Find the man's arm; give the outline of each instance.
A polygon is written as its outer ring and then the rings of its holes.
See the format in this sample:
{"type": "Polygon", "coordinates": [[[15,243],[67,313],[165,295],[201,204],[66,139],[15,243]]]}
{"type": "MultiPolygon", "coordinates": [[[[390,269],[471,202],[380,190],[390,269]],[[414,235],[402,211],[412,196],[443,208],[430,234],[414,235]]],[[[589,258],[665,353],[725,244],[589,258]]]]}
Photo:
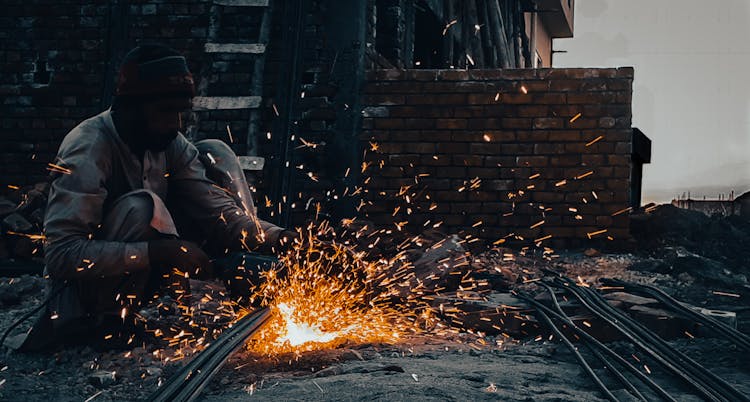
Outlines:
{"type": "Polygon", "coordinates": [[[58,153],[57,163],[67,170],[65,174],[60,174],[52,183],[45,219],[45,259],[47,270],[51,277],[59,279],[77,279],[114,276],[145,269],[148,265],[148,246],[146,242],[125,242],[96,240],[92,238],[102,222],[104,202],[107,196],[107,191],[104,185],[107,177],[111,174],[111,153],[106,138],[93,127],[79,126],[66,136],[58,153]]]}
{"type": "Polygon", "coordinates": [[[180,134],[168,152],[168,160],[170,160],[169,185],[170,198],[182,201],[181,207],[202,231],[206,237],[224,245],[230,249],[253,249],[263,246],[275,245],[284,229],[267,222],[260,220],[253,211],[244,211],[226,191],[207,178],[205,167],[199,159],[199,151],[180,134]]]}

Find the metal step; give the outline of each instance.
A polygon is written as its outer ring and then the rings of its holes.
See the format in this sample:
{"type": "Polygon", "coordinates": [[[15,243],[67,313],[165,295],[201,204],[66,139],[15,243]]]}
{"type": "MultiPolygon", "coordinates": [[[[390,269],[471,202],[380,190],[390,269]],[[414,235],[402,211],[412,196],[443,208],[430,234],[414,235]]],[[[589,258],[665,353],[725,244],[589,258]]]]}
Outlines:
{"type": "Polygon", "coordinates": [[[268,7],[268,0],[214,0],[214,4],[225,6],[234,6],[255,7],[268,7]]]}
{"type": "Polygon", "coordinates": [[[236,53],[257,54],[261,54],[265,52],[266,46],[265,44],[251,43],[247,44],[237,43],[206,43],[204,49],[208,53],[236,53]]]}
{"type": "Polygon", "coordinates": [[[262,157],[252,156],[238,156],[241,168],[245,171],[259,171],[263,170],[264,164],[266,159],[262,157]]]}
{"type": "Polygon", "coordinates": [[[254,109],[259,107],[261,103],[262,97],[258,96],[245,96],[237,97],[227,96],[225,97],[217,96],[215,97],[197,97],[193,98],[193,110],[225,110],[248,109],[254,109]]]}

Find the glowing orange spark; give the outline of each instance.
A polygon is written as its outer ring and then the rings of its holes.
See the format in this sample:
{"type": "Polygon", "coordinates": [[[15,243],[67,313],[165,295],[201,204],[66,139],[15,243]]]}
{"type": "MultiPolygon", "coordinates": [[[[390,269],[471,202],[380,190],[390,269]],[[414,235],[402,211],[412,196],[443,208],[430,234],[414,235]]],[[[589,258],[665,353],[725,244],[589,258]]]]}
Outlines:
{"type": "Polygon", "coordinates": [[[602,137],[604,136],[600,135],[593,140],[585,144],[586,147],[590,146],[594,144],[604,138],[602,137]]]}

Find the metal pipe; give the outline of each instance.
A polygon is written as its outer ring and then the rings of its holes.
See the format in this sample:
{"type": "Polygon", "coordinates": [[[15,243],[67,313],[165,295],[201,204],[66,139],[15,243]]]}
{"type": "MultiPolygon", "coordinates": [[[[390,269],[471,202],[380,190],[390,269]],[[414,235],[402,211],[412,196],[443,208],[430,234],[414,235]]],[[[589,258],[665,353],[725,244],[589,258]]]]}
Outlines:
{"type": "MultiPolygon", "coordinates": [[[[642,401],[648,401],[640,392],[624,375],[614,368],[613,364],[603,355],[588,341],[584,338],[584,342],[589,349],[602,363],[609,372],[622,384],[642,401]]],[[[570,320],[565,324],[574,325],[567,315],[562,309],[553,290],[549,285],[542,283],[542,285],[549,293],[554,306],[558,313],[570,320]]]]}
{"type": "Polygon", "coordinates": [[[577,349],[570,341],[554,324],[544,311],[538,309],[537,313],[550,328],[558,338],[560,338],[563,342],[574,355],[581,365],[584,370],[599,388],[602,393],[611,401],[619,401],[602,382],[577,349]]]}
{"type": "Polygon", "coordinates": [[[156,402],[177,401],[194,401],[203,389],[220,369],[232,353],[243,344],[245,340],[261,329],[271,316],[271,312],[268,306],[238,320],[231,329],[224,332],[212,343],[189,363],[172,376],[167,382],[148,398],[148,401],[156,402]]]}
{"type": "Polygon", "coordinates": [[[707,399],[713,401],[722,401],[723,399],[716,395],[715,392],[707,388],[704,384],[693,377],[687,374],[681,369],[680,365],[663,355],[654,350],[655,345],[649,345],[645,343],[643,339],[635,334],[629,329],[619,324],[620,320],[603,311],[584,295],[577,292],[576,285],[570,286],[557,283],[558,287],[568,290],[572,294],[580,301],[582,305],[588,309],[598,317],[616,329],[636,346],[656,360],[661,365],[684,381],[707,399]]]}
{"type": "Polygon", "coordinates": [[[609,348],[604,345],[598,340],[574,324],[569,318],[561,316],[560,314],[553,311],[546,306],[537,301],[532,297],[521,292],[516,292],[517,296],[533,305],[537,308],[545,310],[549,314],[564,322],[580,336],[600,348],[605,353],[614,359],[623,366],[627,368],[642,381],[665,399],[671,402],[677,401],[673,398],[657,384],[636,368],[629,362],[609,348]]]}
{"type": "Polygon", "coordinates": [[[621,320],[624,324],[628,325],[639,334],[679,364],[687,371],[691,373],[711,389],[731,401],[746,401],[750,402],[750,398],[741,393],[735,388],[686,355],[675,349],[661,338],[643,325],[613,308],[599,293],[590,288],[583,287],[580,290],[590,295],[592,300],[604,309],[608,311],[621,320]]]}

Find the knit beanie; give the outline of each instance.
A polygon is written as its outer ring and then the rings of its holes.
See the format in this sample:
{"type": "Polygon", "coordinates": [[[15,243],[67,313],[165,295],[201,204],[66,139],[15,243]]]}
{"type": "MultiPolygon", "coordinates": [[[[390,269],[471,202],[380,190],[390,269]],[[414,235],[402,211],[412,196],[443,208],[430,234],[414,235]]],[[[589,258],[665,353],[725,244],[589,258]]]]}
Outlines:
{"type": "Polygon", "coordinates": [[[115,96],[122,97],[135,97],[153,95],[174,95],[191,97],[195,95],[195,90],[193,78],[187,66],[186,60],[179,52],[166,46],[154,44],[137,46],[125,56],[119,71],[115,92],[115,96]]]}

